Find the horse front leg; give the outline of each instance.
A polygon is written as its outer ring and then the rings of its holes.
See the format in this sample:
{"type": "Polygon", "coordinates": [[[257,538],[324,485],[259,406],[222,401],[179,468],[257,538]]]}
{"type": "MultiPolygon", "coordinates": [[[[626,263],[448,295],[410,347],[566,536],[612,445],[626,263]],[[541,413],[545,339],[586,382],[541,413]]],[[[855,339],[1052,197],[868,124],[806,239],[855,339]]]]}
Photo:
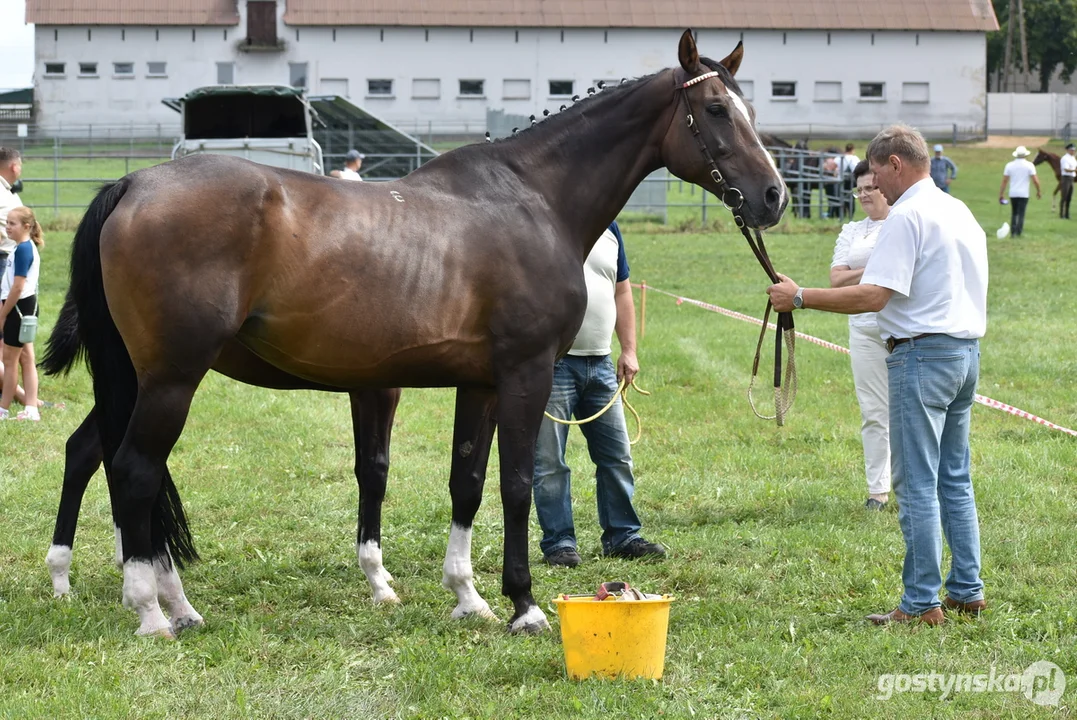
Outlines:
{"type": "Polygon", "coordinates": [[[471,553],[471,546],[473,522],[481,503],[486,471],[496,422],[497,395],[491,391],[460,387],[457,392],[450,478],[450,491],[452,503],[452,517],[449,540],[443,567],[443,586],[456,594],[458,603],[452,614],[453,619],[474,615],[491,619],[497,619],[488,604],[475,589],[471,553]]]}
{"type": "Polygon", "coordinates": [[[89,482],[102,463],[103,453],[95,412],[92,408],[89,414],[69,438],[66,445],[64,478],[52,542],[46,557],[46,564],[50,572],[55,598],[65,597],[70,591],[70,571],[74,538],[82,501],[89,482]]]}
{"type": "Polygon", "coordinates": [[[400,389],[358,391],[350,394],[356,454],[355,474],[359,485],[359,505],[356,552],[359,564],[372,588],[374,603],[400,603],[399,598],[390,586],[393,576],[383,567],[381,541],[381,514],[387,481],[391,432],[401,393],[400,389]]]}
{"type": "Polygon", "coordinates": [[[500,486],[504,516],[504,556],[502,593],[512,600],[515,612],[509,623],[510,633],[536,633],[550,629],[546,616],[533,599],[529,566],[528,528],[531,505],[535,447],[539,429],[552,386],[554,361],[552,356],[541,356],[504,374],[498,384],[498,428],[501,480],[500,486]]]}

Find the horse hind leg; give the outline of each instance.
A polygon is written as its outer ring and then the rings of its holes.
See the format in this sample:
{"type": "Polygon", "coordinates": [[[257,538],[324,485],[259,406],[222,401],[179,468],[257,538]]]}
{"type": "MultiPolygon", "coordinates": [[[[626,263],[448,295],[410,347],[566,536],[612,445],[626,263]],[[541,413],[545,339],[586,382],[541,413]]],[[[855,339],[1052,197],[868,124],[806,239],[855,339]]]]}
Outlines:
{"type": "Polygon", "coordinates": [[[355,392],[351,394],[351,408],[356,451],[355,471],[360,494],[356,549],[358,561],[370,585],[375,603],[400,603],[399,598],[389,584],[393,579],[382,563],[381,532],[381,512],[386,488],[389,463],[389,450],[392,427],[400,397],[400,389],[355,392]]]}
{"type": "MultiPolygon", "coordinates": [[[[195,557],[179,497],[166,468],[166,460],[182,430],[198,379],[159,379],[140,387],[125,434],[112,462],[118,524],[121,531],[124,562],[123,604],[138,614],[140,621],[138,635],[154,635],[175,638],[175,629],[162,612],[158,596],[163,594],[181,625],[201,624],[201,616],[189,609],[175,570],[173,549],[179,550],[178,561],[195,557]]],[[[114,423],[107,423],[110,432],[116,432],[114,423]]]]}
{"type": "Polygon", "coordinates": [[[55,597],[60,598],[70,593],[70,570],[75,533],[83,497],[90,480],[102,463],[103,453],[95,413],[93,409],[67,441],[63,485],[52,541],[46,557],[46,564],[50,573],[55,597]]]}
{"type": "Polygon", "coordinates": [[[472,525],[481,502],[486,470],[496,422],[497,397],[493,392],[462,388],[457,392],[450,484],[452,504],[452,519],[448,544],[443,569],[443,586],[457,595],[458,604],[452,613],[452,618],[461,618],[471,615],[492,619],[497,619],[488,604],[475,589],[471,553],[472,525]]]}

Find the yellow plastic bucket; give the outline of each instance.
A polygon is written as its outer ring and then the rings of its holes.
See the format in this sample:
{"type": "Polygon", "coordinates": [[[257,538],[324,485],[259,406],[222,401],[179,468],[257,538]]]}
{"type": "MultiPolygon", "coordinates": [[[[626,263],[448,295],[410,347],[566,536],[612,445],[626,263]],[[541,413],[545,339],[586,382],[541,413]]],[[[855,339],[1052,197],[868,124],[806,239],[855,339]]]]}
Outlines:
{"type": "Polygon", "coordinates": [[[592,596],[580,597],[554,598],[559,617],[567,671],[570,678],[578,680],[592,676],[659,679],[663,675],[671,597],[630,601],[606,600],[597,602],[592,596]]]}

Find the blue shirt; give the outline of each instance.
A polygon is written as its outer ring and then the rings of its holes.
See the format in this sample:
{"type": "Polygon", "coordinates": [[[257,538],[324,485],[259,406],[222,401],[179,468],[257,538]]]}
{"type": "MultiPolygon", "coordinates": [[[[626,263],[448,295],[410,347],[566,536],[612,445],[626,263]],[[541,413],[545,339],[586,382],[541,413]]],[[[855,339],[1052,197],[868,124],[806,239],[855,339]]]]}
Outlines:
{"type": "Polygon", "coordinates": [[[957,166],[945,155],[940,157],[932,157],[930,163],[930,177],[938,188],[945,188],[948,174],[951,179],[956,179],[957,173],[957,166]]]}

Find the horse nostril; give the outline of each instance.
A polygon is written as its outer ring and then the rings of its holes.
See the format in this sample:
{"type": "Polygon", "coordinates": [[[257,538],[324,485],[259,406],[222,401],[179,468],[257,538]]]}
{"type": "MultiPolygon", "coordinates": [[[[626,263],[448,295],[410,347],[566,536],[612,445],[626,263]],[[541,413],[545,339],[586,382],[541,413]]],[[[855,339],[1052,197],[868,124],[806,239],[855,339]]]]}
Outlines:
{"type": "Polygon", "coordinates": [[[765,192],[765,200],[767,205],[772,206],[777,206],[781,200],[781,191],[775,186],[770,186],[765,192]]]}

